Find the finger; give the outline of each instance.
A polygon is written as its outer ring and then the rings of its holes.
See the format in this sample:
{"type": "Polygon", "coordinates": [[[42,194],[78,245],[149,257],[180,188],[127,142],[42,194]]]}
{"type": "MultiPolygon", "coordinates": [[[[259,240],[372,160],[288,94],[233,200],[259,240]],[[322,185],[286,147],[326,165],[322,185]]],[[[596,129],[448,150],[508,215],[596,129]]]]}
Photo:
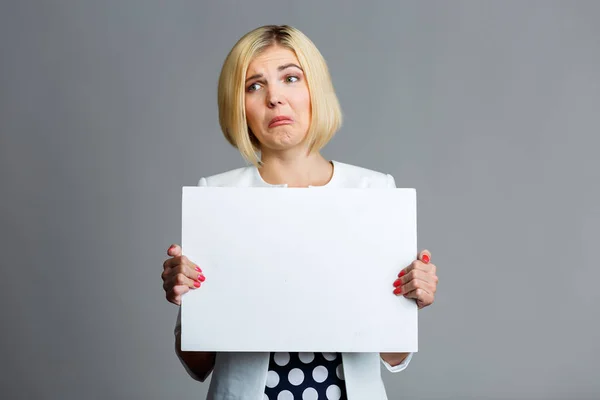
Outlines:
{"type": "Polygon", "coordinates": [[[203,274],[196,271],[191,271],[188,267],[180,266],[181,267],[173,270],[174,271],[179,271],[172,274],[171,282],[173,282],[173,286],[180,284],[187,284],[190,288],[195,287],[200,287],[200,284],[206,280],[205,276],[203,274]]]}
{"type": "Polygon", "coordinates": [[[434,301],[434,296],[426,291],[422,289],[416,289],[412,291],[405,294],[404,297],[407,298],[415,299],[419,307],[422,308],[432,304],[434,301]]]}
{"type": "Polygon", "coordinates": [[[408,266],[399,272],[398,277],[400,278],[406,275],[413,270],[416,269],[424,271],[428,273],[436,274],[437,268],[433,263],[426,264],[419,260],[415,260],[408,266]]]}
{"type": "Polygon", "coordinates": [[[431,254],[428,250],[424,249],[426,250],[421,251],[418,256],[417,259],[421,261],[426,264],[427,264],[430,262],[431,258],[431,254]]]}
{"type": "Polygon", "coordinates": [[[190,290],[190,288],[184,285],[180,285],[172,288],[167,292],[166,293],[166,297],[168,301],[172,303],[177,305],[181,305],[181,296],[186,293],[190,290]]]}
{"type": "Polygon", "coordinates": [[[178,273],[168,280],[163,283],[163,288],[165,292],[169,292],[173,287],[178,286],[182,286],[180,285],[186,286],[191,289],[199,288],[201,285],[201,281],[191,279],[182,273],[178,273]]]}
{"type": "Polygon", "coordinates": [[[174,267],[163,272],[164,277],[163,280],[168,280],[173,277],[179,274],[183,274],[190,279],[201,282],[204,282],[206,278],[198,267],[194,268],[189,264],[182,263],[174,267]]]}
{"type": "Polygon", "coordinates": [[[182,255],[182,250],[180,246],[176,244],[173,244],[168,248],[167,253],[170,257],[177,257],[182,255]]]}
{"type": "Polygon", "coordinates": [[[174,281],[174,277],[181,274],[192,280],[197,281],[201,283],[207,280],[203,273],[196,270],[192,270],[189,266],[181,264],[176,267],[165,270],[161,275],[163,282],[163,287],[165,287],[174,281]]]}
{"type": "Polygon", "coordinates": [[[167,274],[169,270],[175,267],[181,263],[181,258],[179,257],[172,257],[174,258],[169,258],[163,262],[163,271],[167,272],[167,274]]]}
{"type": "Polygon", "coordinates": [[[406,275],[410,272],[415,268],[415,261],[408,266],[403,269],[399,272],[398,277],[401,278],[406,275]]]}
{"type": "Polygon", "coordinates": [[[184,256],[175,256],[165,260],[163,264],[163,270],[167,270],[176,266],[184,261],[185,260],[181,258],[184,256]]]}
{"type": "Polygon", "coordinates": [[[437,272],[437,267],[436,265],[432,263],[427,263],[429,264],[424,264],[424,270],[430,273],[435,275],[437,272]]]}
{"type": "Polygon", "coordinates": [[[431,294],[435,293],[436,286],[429,283],[425,281],[418,279],[414,279],[407,282],[407,283],[397,287],[394,290],[394,294],[399,295],[408,293],[417,289],[421,289],[431,294]]]}
{"type": "Polygon", "coordinates": [[[400,277],[394,282],[394,286],[397,287],[408,283],[413,280],[420,280],[434,286],[437,285],[438,279],[437,275],[433,273],[426,271],[421,270],[417,268],[413,268],[410,272],[400,277]]]}
{"type": "Polygon", "coordinates": [[[167,259],[163,264],[163,268],[165,271],[176,267],[179,265],[184,264],[190,266],[190,268],[199,272],[202,272],[202,269],[199,267],[185,256],[181,255],[182,256],[177,256],[167,259]]]}
{"type": "Polygon", "coordinates": [[[429,263],[430,254],[428,250],[424,250],[418,255],[418,259],[413,261],[410,265],[401,270],[397,277],[402,277],[408,273],[415,268],[417,268],[429,271],[430,270],[429,263]],[[429,262],[426,263],[419,258],[423,258],[429,262]]]}

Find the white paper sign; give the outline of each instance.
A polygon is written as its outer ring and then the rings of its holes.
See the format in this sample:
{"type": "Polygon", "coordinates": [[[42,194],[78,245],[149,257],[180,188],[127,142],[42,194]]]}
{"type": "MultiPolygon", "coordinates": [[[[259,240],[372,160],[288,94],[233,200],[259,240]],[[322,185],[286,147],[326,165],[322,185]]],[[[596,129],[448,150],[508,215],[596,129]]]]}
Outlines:
{"type": "Polygon", "coordinates": [[[416,192],[412,189],[284,188],[184,187],[182,203],[182,253],[201,267],[207,279],[200,288],[189,291],[182,299],[182,351],[266,351],[363,352],[417,352],[417,307],[414,301],[393,294],[393,283],[401,269],[407,266],[417,257],[416,192]]]}

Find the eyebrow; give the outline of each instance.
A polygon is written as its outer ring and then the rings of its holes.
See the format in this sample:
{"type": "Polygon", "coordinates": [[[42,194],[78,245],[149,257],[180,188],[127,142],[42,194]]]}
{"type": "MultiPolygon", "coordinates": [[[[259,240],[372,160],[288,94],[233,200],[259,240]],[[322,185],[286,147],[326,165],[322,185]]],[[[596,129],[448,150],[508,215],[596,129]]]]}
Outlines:
{"type": "MultiPolygon", "coordinates": [[[[279,71],[282,71],[288,68],[293,67],[294,67],[302,71],[304,70],[299,66],[296,64],[292,63],[288,63],[280,66],[276,69],[279,71]]],[[[256,74],[247,78],[245,82],[247,83],[248,81],[259,78],[263,77],[263,74],[256,74]]]]}

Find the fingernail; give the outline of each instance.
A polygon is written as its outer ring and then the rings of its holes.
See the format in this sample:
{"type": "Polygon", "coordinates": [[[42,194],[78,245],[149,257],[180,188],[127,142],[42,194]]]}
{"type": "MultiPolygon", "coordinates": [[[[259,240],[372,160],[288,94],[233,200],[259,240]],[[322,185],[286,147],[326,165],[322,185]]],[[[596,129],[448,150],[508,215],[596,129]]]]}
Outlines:
{"type": "Polygon", "coordinates": [[[195,287],[198,288],[201,286],[201,283],[197,281],[195,281],[194,284],[195,287]]]}
{"type": "Polygon", "coordinates": [[[398,295],[402,294],[402,289],[403,288],[399,287],[397,288],[392,292],[396,295],[398,295]]]}
{"type": "Polygon", "coordinates": [[[398,277],[403,277],[405,275],[405,271],[403,269],[398,275],[398,277]]]}
{"type": "Polygon", "coordinates": [[[198,272],[202,272],[202,270],[197,266],[196,265],[195,270],[198,272]]]}
{"type": "Polygon", "coordinates": [[[206,277],[201,274],[198,274],[198,280],[201,282],[205,281],[206,277]]]}
{"type": "Polygon", "coordinates": [[[394,287],[398,287],[401,286],[402,282],[402,280],[401,279],[397,279],[393,284],[394,287]]]}
{"type": "Polygon", "coordinates": [[[430,258],[427,254],[426,254],[422,256],[422,261],[427,264],[428,262],[429,264],[430,258]]]}

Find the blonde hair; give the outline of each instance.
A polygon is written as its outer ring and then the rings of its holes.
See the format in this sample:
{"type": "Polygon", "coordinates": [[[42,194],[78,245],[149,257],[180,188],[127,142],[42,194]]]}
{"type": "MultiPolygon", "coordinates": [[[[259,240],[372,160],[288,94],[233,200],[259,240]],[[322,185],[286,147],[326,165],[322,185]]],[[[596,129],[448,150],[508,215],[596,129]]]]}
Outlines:
{"type": "Polygon", "coordinates": [[[258,155],[260,144],[248,129],[245,110],[245,82],[248,66],[256,56],[269,47],[277,45],[290,49],[295,53],[304,72],[310,95],[312,116],[306,139],[310,152],[319,151],[327,144],[341,126],[342,122],[342,112],[331,79],[327,65],[323,57],[312,41],[299,30],[287,25],[270,25],[257,28],[246,34],[236,43],[227,56],[222,67],[218,85],[218,99],[219,121],[223,134],[230,144],[237,148],[245,159],[258,167],[261,161],[258,155]]]}

